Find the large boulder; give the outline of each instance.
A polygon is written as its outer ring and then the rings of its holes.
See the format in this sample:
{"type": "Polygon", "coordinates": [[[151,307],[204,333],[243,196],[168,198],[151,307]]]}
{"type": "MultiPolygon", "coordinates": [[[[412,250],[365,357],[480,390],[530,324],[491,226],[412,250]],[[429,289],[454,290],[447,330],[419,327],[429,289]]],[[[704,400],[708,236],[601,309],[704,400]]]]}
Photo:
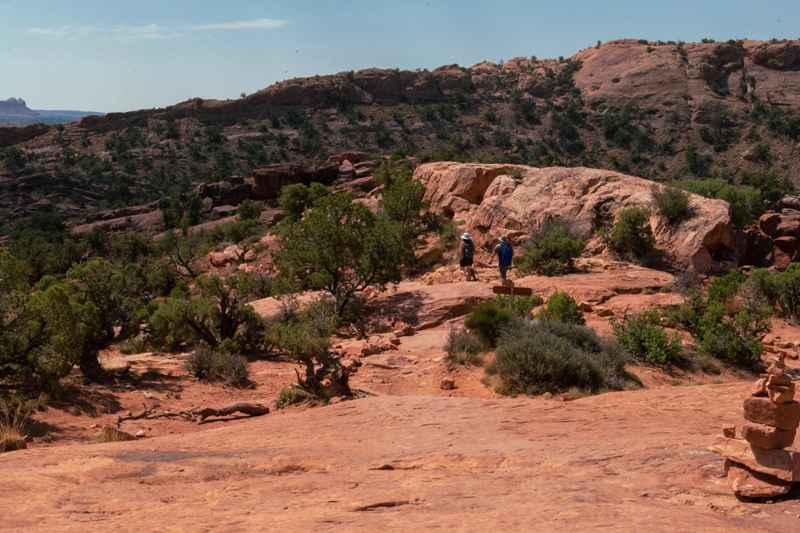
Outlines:
{"type": "Polygon", "coordinates": [[[471,232],[478,245],[488,248],[503,234],[519,242],[549,218],[565,219],[588,238],[598,225],[612,219],[625,207],[642,206],[651,208],[651,223],[657,244],[674,266],[703,273],[710,272],[737,260],[736,241],[726,202],[690,195],[694,216],[676,226],[669,225],[653,208],[653,191],[663,186],[651,181],[608,170],[564,167],[536,168],[519,165],[479,164],[438,162],[420,165],[415,172],[415,178],[424,183],[426,191],[425,195],[434,210],[456,220],[462,221],[471,232]]]}

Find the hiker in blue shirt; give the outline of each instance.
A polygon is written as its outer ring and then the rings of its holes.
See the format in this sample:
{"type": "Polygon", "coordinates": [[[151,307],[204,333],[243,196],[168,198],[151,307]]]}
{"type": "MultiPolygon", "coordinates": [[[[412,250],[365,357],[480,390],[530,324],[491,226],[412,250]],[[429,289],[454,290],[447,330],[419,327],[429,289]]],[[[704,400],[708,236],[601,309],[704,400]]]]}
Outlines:
{"type": "Polygon", "coordinates": [[[513,248],[505,236],[501,236],[499,244],[495,248],[495,253],[498,257],[499,270],[502,281],[506,282],[507,276],[507,271],[511,266],[513,259],[513,248]]]}

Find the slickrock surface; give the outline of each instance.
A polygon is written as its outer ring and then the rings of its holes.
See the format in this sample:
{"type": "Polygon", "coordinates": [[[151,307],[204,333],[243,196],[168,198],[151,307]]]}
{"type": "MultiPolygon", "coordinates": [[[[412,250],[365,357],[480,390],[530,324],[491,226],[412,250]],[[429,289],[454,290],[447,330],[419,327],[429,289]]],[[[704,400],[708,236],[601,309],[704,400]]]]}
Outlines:
{"type": "Polygon", "coordinates": [[[674,387],[609,394],[568,402],[533,399],[491,399],[424,397],[373,397],[300,412],[280,413],[190,435],[166,436],[142,441],[21,451],[0,456],[5,488],[0,503],[3,529],[22,531],[241,531],[264,530],[297,531],[421,531],[442,528],[457,531],[584,531],[602,529],[614,531],[793,531],[800,515],[800,500],[786,500],[767,507],[737,501],[730,494],[719,458],[704,448],[719,426],[733,421],[730,406],[749,391],[749,383],[692,387],[674,387]]]}

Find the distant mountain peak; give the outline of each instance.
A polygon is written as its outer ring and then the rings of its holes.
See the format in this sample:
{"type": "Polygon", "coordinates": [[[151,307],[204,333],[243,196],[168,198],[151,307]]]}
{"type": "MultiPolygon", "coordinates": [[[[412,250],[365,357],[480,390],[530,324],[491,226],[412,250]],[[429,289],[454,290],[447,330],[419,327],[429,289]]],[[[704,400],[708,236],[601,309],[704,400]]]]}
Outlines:
{"type": "Polygon", "coordinates": [[[12,97],[4,100],[0,100],[0,125],[22,125],[31,124],[39,122],[47,124],[60,124],[75,121],[90,115],[101,115],[101,113],[65,110],[35,110],[28,107],[26,101],[22,98],[16,97],[12,97]]]}
{"type": "Polygon", "coordinates": [[[11,97],[5,100],[0,100],[0,114],[19,115],[35,115],[36,113],[32,110],[28,108],[24,99],[11,97]]]}

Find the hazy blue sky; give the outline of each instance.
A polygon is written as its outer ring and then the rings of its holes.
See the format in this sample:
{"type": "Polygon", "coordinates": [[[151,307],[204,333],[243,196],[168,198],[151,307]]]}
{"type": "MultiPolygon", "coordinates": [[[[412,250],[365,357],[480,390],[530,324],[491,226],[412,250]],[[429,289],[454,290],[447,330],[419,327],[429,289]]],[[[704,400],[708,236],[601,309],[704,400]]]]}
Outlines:
{"type": "Polygon", "coordinates": [[[672,0],[658,3],[640,0],[548,0],[385,0],[193,0],[0,0],[0,98],[23,96],[33,108],[117,111],[168,105],[190,97],[228,98],[255,91],[279,79],[369,67],[429,68],[451,63],[469,65],[484,59],[497,60],[516,56],[565,57],[600,40],[625,37],[692,41],[707,36],[718,39],[741,38],[800,37],[800,8],[797,0],[672,0]]]}

